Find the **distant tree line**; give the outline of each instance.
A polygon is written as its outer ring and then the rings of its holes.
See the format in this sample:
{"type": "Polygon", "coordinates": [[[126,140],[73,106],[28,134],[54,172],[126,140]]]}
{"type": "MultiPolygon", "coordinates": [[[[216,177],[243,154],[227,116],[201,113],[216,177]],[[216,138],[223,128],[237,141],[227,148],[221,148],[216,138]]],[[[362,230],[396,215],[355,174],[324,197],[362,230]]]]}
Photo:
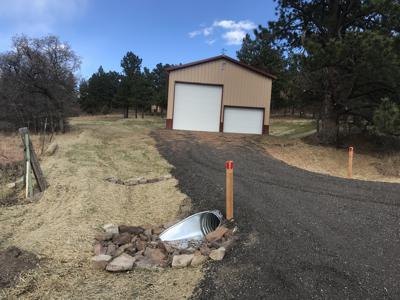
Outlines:
{"type": "Polygon", "coordinates": [[[167,69],[171,65],[159,63],[151,72],[147,67],[142,68],[142,59],[129,50],[121,61],[122,74],[114,71],[105,72],[101,66],[88,80],[81,80],[79,88],[79,103],[82,109],[88,113],[109,113],[116,109],[123,110],[124,117],[128,119],[129,113],[129,109],[133,108],[137,119],[139,112],[143,118],[146,111],[149,112],[152,106],[160,110],[160,115],[162,116],[167,104],[167,69]]]}
{"type": "Polygon", "coordinates": [[[344,128],[355,127],[362,131],[371,131],[383,135],[400,136],[400,2],[392,0],[360,1],[348,0],[277,0],[277,21],[269,22],[267,27],[261,26],[254,31],[254,37],[246,36],[237,55],[242,62],[267,70],[279,77],[273,84],[272,101],[272,109],[305,111],[313,113],[318,120],[318,137],[322,143],[336,143],[341,135],[345,134],[344,128]]]}
{"type": "Polygon", "coordinates": [[[62,43],[56,36],[48,36],[41,38],[29,38],[25,36],[13,37],[11,50],[0,54],[0,130],[8,130],[12,131],[20,127],[27,127],[36,132],[44,130],[45,125],[48,130],[65,132],[66,119],[70,114],[71,107],[76,99],[77,91],[77,80],[74,74],[80,68],[80,60],[67,43],[62,43]]]}

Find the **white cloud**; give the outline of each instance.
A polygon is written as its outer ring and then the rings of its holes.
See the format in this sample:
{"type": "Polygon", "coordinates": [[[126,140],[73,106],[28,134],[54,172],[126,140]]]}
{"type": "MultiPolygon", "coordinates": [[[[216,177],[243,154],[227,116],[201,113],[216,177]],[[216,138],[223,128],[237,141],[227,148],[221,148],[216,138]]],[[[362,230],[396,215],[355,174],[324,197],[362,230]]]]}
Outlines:
{"type": "Polygon", "coordinates": [[[39,34],[46,34],[52,31],[55,24],[59,22],[68,21],[82,14],[85,10],[89,0],[0,0],[0,18],[7,20],[12,24],[13,30],[16,33],[39,34]]]}
{"type": "Polygon", "coordinates": [[[212,39],[210,40],[206,40],[206,43],[209,45],[213,45],[216,41],[216,39],[212,39]]]}
{"type": "Polygon", "coordinates": [[[246,32],[242,30],[233,30],[227,32],[222,35],[223,39],[225,40],[228,45],[239,45],[243,42],[242,41],[246,34],[246,32]]]}
{"type": "Polygon", "coordinates": [[[236,22],[232,20],[222,20],[218,21],[215,21],[213,24],[214,27],[220,27],[225,29],[244,30],[251,30],[256,28],[256,25],[252,22],[248,20],[236,22]]]}
{"type": "Polygon", "coordinates": [[[240,45],[247,32],[256,28],[256,25],[252,21],[246,20],[237,21],[231,20],[215,20],[211,26],[206,27],[206,25],[202,24],[201,27],[205,27],[198,30],[193,31],[189,33],[189,37],[192,38],[199,36],[202,36],[207,38],[205,42],[210,45],[215,43],[216,39],[211,38],[216,31],[220,33],[222,38],[227,45],[240,45]]]}
{"type": "Polygon", "coordinates": [[[212,34],[213,32],[213,27],[205,27],[207,28],[203,28],[203,29],[190,32],[189,33],[189,37],[192,38],[196,37],[197,36],[202,35],[206,37],[212,34]]]}
{"type": "Polygon", "coordinates": [[[193,38],[201,34],[201,31],[197,30],[199,31],[193,31],[188,33],[190,34],[188,34],[190,38],[193,38]]]}
{"type": "Polygon", "coordinates": [[[208,36],[212,34],[213,32],[213,27],[207,27],[203,29],[202,32],[204,36],[208,36]]]}

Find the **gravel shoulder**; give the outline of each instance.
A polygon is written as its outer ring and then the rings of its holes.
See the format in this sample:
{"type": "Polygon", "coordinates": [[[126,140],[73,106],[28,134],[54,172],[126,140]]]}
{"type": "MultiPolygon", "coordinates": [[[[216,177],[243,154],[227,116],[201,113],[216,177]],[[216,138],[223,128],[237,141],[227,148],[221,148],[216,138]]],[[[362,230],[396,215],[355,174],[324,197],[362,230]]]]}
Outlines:
{"type": "Polygon", "coordinates": [[[159,130],[153,132],[159,151],[175,168],[172,173],[179,181],[179,188],[193,200],[194,210],[211,209],[216,208],[224,211],[224,195],[225,179],[224,161],[235,160],[234,194],[235,198],[235,216],[241,231],[243,244],[237,248],[221,263],[213,264],[198,287],[195,298],[202,299],[255,299],[259,298],[278,299],[367,299],[396,299],[400,297],[400,259],[398,255],[400,248],[399,222],[400,216],[400,184],[342,179],[305,171],[285,164],[266,154],[264,146],[259,144],[256,138],[247,138],[236,135],[228,135],[159,130]]]}

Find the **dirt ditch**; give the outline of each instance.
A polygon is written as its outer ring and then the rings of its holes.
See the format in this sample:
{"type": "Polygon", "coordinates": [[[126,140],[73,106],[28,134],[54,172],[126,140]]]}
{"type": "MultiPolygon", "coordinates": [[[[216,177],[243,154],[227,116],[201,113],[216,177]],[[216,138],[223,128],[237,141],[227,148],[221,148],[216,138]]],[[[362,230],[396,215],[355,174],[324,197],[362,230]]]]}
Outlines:
{"type": "Polygon", "coordinates": [[[0,264],[1,268],[0,277],[0,288],[6,288],[13,287],[16,283],[22,273],[35,268],[38,266],[39,261],[38,257],[34,254],[30,252],[22,250],[16,247],[10,247],[0,252],[0,264]]]}
{"type": "Polygon", "coordinates": [[[21,160],[20,162],[16,162],[0,164],[0,206],[9,206],[18,204],[19,196],[21,190],[21,186],[16,186],[12,187],[8,186],[12,183],[17,181],[23,176],[24,170],[23,162],[21,160]]]}

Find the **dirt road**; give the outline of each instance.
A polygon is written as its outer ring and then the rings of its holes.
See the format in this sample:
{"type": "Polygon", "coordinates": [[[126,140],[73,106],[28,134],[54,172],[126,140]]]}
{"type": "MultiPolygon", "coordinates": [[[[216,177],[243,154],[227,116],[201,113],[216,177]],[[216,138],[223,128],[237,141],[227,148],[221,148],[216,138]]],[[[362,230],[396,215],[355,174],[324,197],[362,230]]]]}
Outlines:
{"type": "Polygon", "coordinates": [[[180,190],[192,198],[196,210],[216,208],[224,210],[224,161],[235,160],[234,194],[235,198],[235,215],[243,235],[243,243],[238,247],[221,263],[214,263],[197,290],[196,298],[203,299],[347,299],[400,299],[400,223],[400,185],[396,184],[348,180],[307,172],[287,165],[268,156],[262,148],[257,146],[256,139],[215,134],[189,133],[161,130],[153,132],[160,152],[175,168],[172,173],[179,181],[180,190]]]}

